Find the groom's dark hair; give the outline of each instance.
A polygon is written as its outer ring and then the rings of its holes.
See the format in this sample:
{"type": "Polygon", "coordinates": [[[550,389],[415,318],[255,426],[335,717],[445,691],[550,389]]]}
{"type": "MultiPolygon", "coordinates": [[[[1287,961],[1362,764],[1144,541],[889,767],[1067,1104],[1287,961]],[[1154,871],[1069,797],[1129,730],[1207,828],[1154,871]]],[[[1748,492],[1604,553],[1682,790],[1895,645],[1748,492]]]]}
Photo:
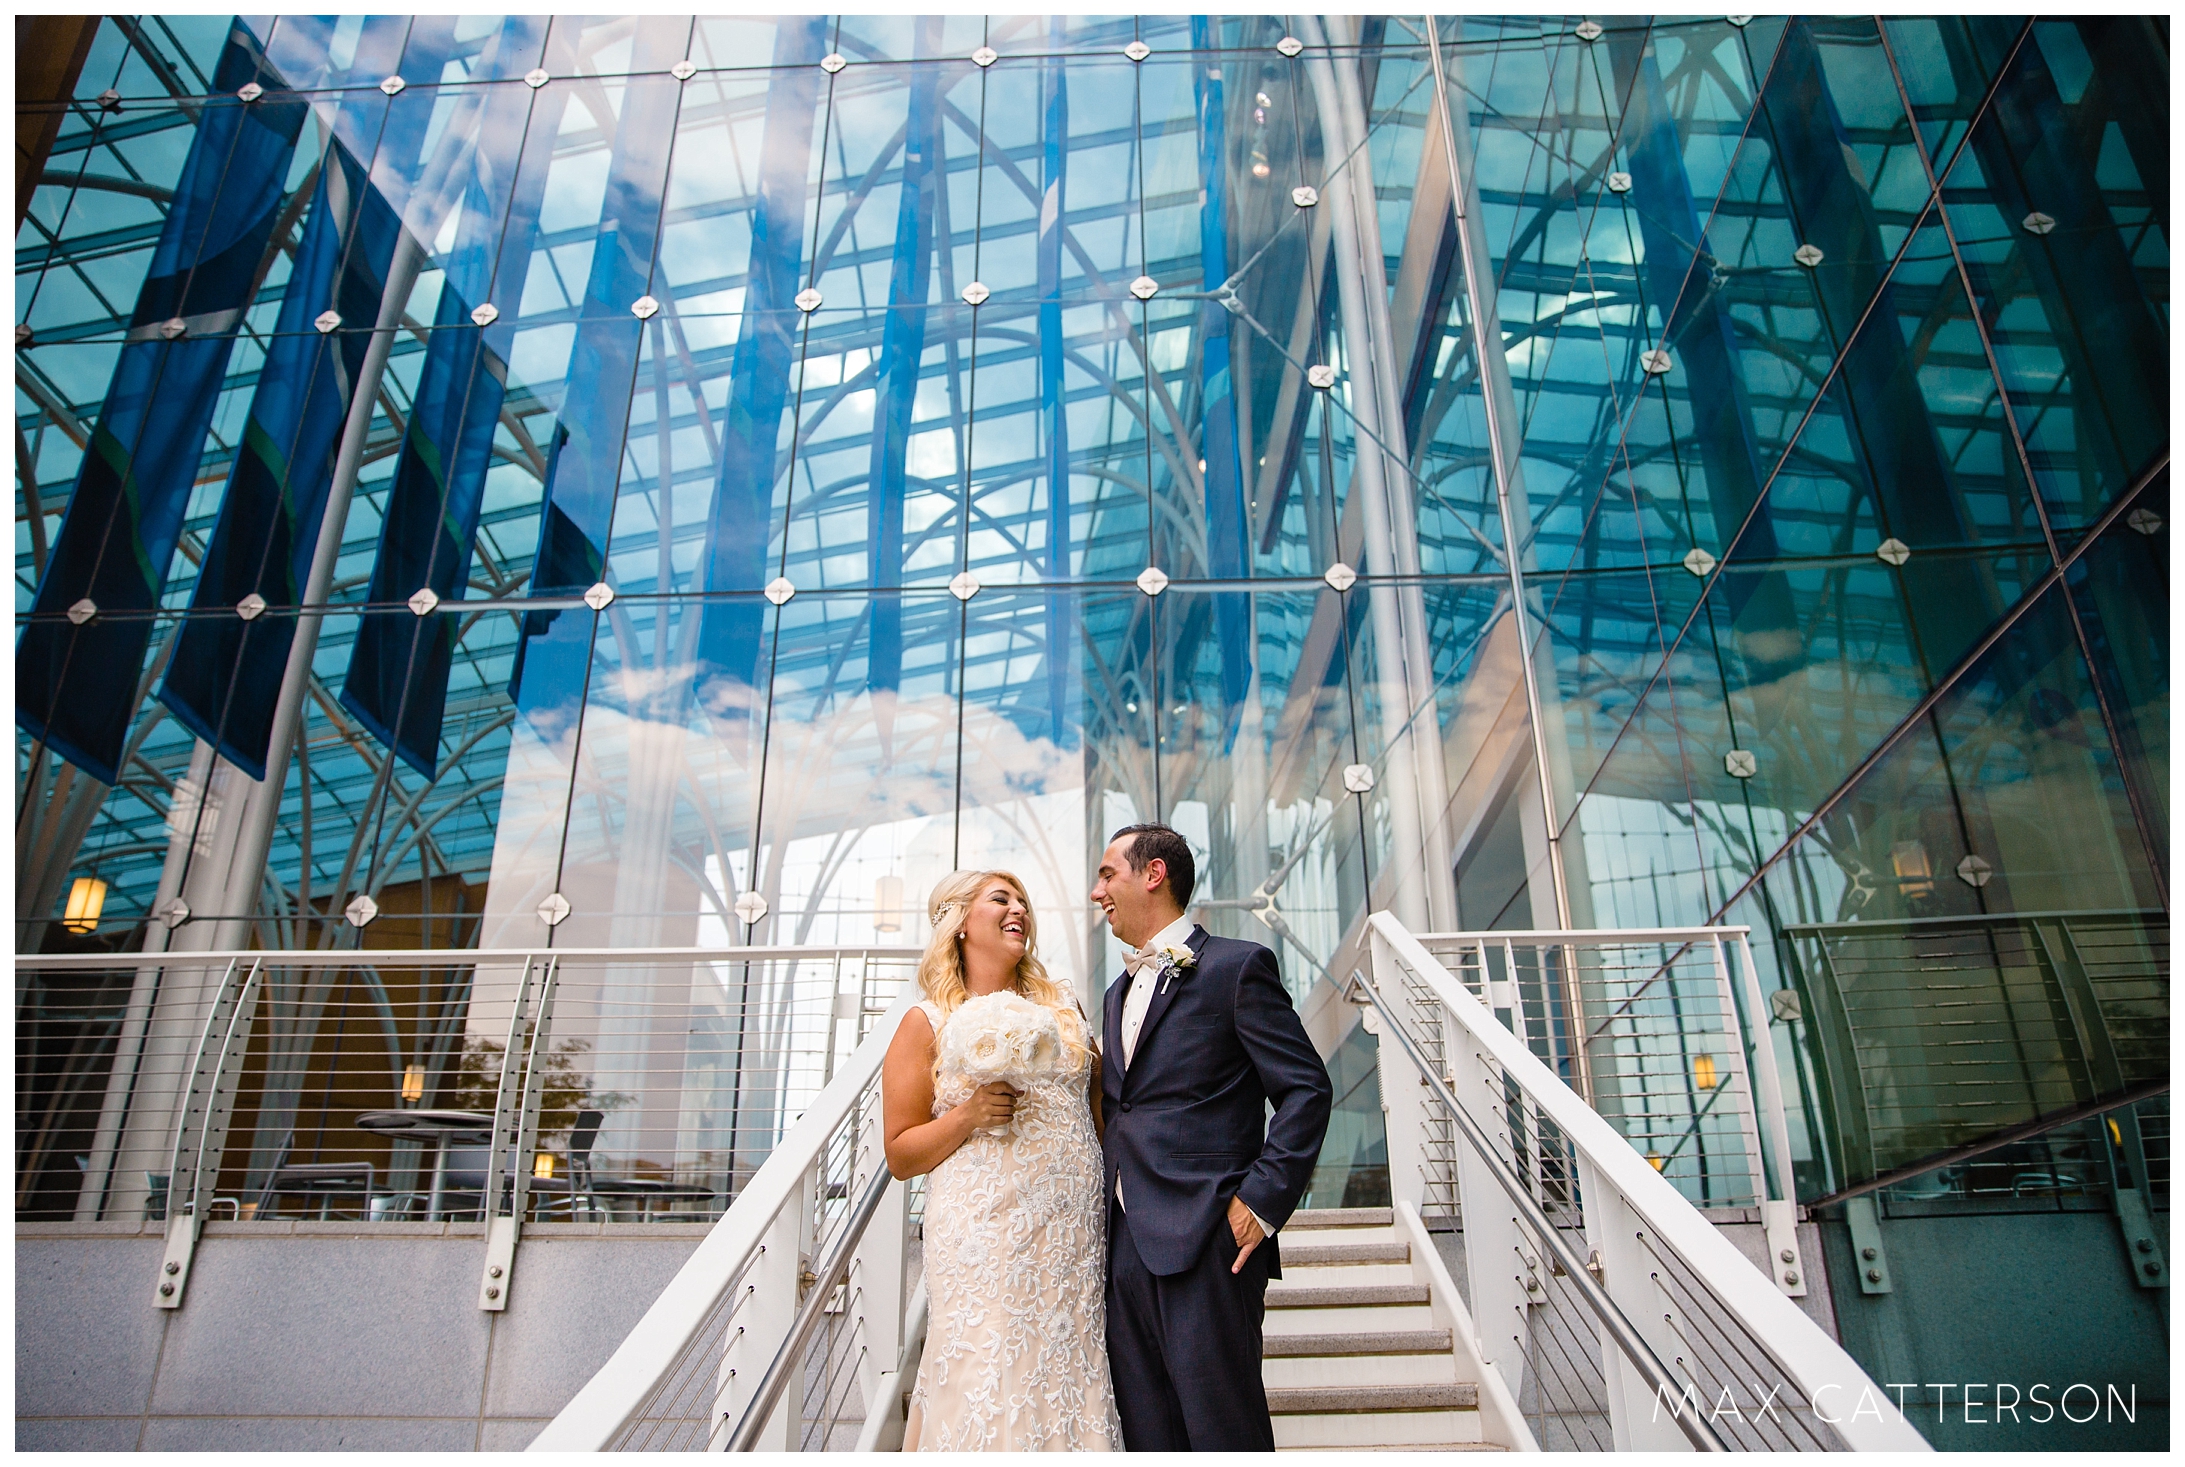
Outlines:
{"type": "Polygon", "coordinates": [[[1195,863],[1188,844],[1182,836],[1172,828],[1160,823],[1139,823],[1120,828],[1111,837],[1111,842],[1132,836],[1131,845],[1126,848],[1125,859],[1131,871],[1143,871],[1152,860],[1162,860],[1167,874],[1167,884],[1180,907],[1188,908],[1195,883],[1195,863]]]}

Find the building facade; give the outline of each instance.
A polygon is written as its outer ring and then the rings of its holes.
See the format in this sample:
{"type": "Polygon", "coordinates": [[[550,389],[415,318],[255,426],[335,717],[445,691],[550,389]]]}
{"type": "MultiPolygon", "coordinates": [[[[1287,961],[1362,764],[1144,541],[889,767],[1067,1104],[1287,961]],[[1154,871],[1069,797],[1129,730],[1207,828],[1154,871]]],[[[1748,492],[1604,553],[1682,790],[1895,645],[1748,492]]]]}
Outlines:
{"type": "MultiPolygon", "coordinates": [[[[429,1150],[356,1131],[368,1110],[488,1108],[523,954],[705,948],[706,961],[571,958],[540,1147],[614,1178],[694,1222],[713,1217],[851,1041],[885,950],[922,940],[926,892],[955,868],[1014,870],[1033,894],[1045,959],[1092,1004],[1119,957],[1084,896],[1113,827],[1164,818],[1200,851],[1199,920],[1272,945],[1347,1090],[1314,1199],[1387,1195],[1370,1051],[1339,996],[1372,910],[1424,931],[1749,926],[1791,1111],[1799,1195],[1824,1217],[1843,1339],[1880,1380],[2046,1369],[2097,1341],[2149,1414],[2077,1446],[2167,1439],[2167,1317],[2134,1240],[2167,1235],[2168,23],[2148,18],[108,17],[43,112],[47,151],[18,182],[18,1217],[94,1223],[158,1212],[177,1076],[208,991],[145,968],[39,972],[29,954],[498,949],[504,960],[271,977],[220,1186],[275,1216],[281,1167],[367,1162],[420,1188],[429,1150]],[[2019,1355],[1984,1356],[1921,1334],[1924,1310],[1977,1334],[1999,1307],[1938,1261],[1973,1249],[2029,1269],[2098,1256],[2098,1305],[2019,1355]],[[1895,1292],[1861,1291],[1848,1207],[1901,1248],[1895,1292]],[[739,964],[742,946],[824,949],[833,967],[739,964]]],[[[1551,1013],[1542,1052],[1568,1068],[1588,1044],[1584,998],[1551,1013]]],[[[1663,1171],[1701,1197],[1705,1163],[1670,1155],[1663,1171]]]]}

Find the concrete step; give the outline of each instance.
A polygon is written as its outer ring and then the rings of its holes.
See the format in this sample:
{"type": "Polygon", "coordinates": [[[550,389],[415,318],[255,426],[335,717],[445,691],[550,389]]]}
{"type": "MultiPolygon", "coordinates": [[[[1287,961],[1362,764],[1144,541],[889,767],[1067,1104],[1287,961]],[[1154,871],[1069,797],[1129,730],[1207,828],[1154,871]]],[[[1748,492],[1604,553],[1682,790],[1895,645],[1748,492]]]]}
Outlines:
{"type": "Polygon", "coordinates": [[[1430,1290],[1426,1285],[1412,1282],[1331,1285],[1294,1283],[1284,1279],[1271,1282],[1264,1297],[1267,1309],[1316,1309],[1346,1306],[1426,1305],[1430,1299],[1430,1290]]]}
{"type": "Polygon", "coordinates": [[[1280,1231],[1285,1241],[1295,1240],[1319,1243],[1339,1243],[1378,1240],[1408,1240],[1409,1234],[1395,1224],[1360,1223],[1337,1226],[1319,1226],[1297,1221],[1296,1217],[1280,1231]]]}
{"type": "Polygon", "coordinates": [[[1294,1233],[1286,1229],[1280,1234],[1279,1241],[1286,1268],[1292,1257],[1305,1250],[1317,1250],[1335,1247],[1369,1247],[1377,1249],[1388,1249],[1409,1244],[1409,1238],[1391,1227],[1319,1230],[1294,1233]]]}
{"type": "Polygon", "coordinates": [[[1382,1263],[1409,1264],[1412,1249],[1407,1241],[1394,1237],[1383,1240],[1323,1242],[1319,1233],[1294,1241],[1284,1233],[1283,1262],[1285,1273],[1294,1267],[1342,1266],[1382,1263]]]}
{"type": "MultiPolygon", "coordinates": [[[[1430,1452],[1500,1452],[1506,1449],[1500,1445],[1483,1441],[1466,1442],[1434,1442],[1373,1444],[1369,1443],[1350,1443],[1342,1449],[1363,1452],[1423,1453],[1430,1452]]],[[[1276,1429],[1277,1451],[1318,1451],[1326,1449],[1316,1446],[1287,1446],[1283,1444],[1283,1426],[1278,1423],[1276,1429]]],[[[1319,1418],[1288,1418],[1288,1420],[1318,1422],[1319,1418]]]]}
{"type": "Polygon", "coordinates": [[[1449,1353],[1453,1348],[1451,1332],[1443,1328],[1412,1331],[1360,1331],[1344,1333],[1305,1333],[1285,1335],[1267,1335],[1264,1340],[1263,1357],[1303,1356],[1394,1355],[1418,1353],[1449,1353]]]}
{"type": "Polygon", "coordinates": [[[1392,1227],[1395,1221],[1393,1210],[1388,1208],[1361,1208],[1357,1209],[1301,1209],[1293,1213],[1283,1230],[1285,1234],[1293,1230],[1368,1227],[1392,1227]]]}
{"type": "Polygon", "coordinates": [[[1456,1383],[1456,1357],[1446,1350],[1434,1353],[1421,1352],[1398,1354],[1349,1354],[1329,1356],[1278,1356],[1263,1358],[1263,1382],[1268,1389],[1342,1388],[1351,1390],[1383,1386],[1441,1386],[1456,1383]]]}
{"type": "Polygon", "coordinates": [[[1458,1410],[1400,1411],[1358,1413],[1276,1414],[1272,1421],[1277,1450],[1414,1450],[1471,1446],[1482,1442],[1483,1428],[1477,1409],[1458,1410]]]}
{"type": "Polygon", "coordinates": [[[1280,1286],[1297,1288],[1351,1288],[1402,1285],[1416,1282],[1413,1267],[1409,1262],[1397,1263],[1363,1261],[1338,1264],[1310,1264],[1294,1266],[1285,1256],[1280,1286]]]}
{"type": "Polygon", "coordinates": [[[1266,1337],[1312,1336],[1325,1334],[1410,1332],[1430,1330],[1435,1324],[1430,1307],[1422,1302],[1413,1304],[1372,1304],[1305,1307],[1271,1307],[1264,1317],[1263,1332],[1266,1337]]]}
{"type": "Polygon", "coordinates": [[[1379,1414],[1478,1409],[1478,1385],[1468,1382],[1443,1383],[1370,1385],[1366,1386],[1270,1388],[1267,1393],[1270,1411],[1275,1415],[1379,1414]]]}

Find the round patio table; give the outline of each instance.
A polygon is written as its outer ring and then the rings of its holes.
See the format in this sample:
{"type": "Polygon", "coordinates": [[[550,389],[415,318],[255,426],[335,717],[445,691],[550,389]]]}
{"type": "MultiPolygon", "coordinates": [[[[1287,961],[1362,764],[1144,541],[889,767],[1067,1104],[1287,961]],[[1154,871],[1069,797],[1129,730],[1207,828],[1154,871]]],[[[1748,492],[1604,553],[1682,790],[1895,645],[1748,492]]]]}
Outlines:
{"type": "Polygon", "coordinates": [[[398,1139],[436,1142],[436,1148],[428,1201],[427,1221],[439,1221],[444,1192],[449,1148],[456,1141],[490,1143],[494,1117],[488,1114],[451,1110],[384,1110],[363,1112],[355,1122],[361,1130],[398,1139]]]}

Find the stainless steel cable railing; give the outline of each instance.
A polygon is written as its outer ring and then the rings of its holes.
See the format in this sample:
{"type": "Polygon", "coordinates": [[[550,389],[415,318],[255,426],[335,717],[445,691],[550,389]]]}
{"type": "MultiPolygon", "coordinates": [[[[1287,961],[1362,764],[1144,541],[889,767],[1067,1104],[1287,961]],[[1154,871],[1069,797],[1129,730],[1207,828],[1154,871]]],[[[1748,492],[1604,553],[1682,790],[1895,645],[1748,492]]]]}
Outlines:
{"type": "Polygon", "coordinates": [[[880,1106],[880,1068],[888,1042],[915,994],[907,984],[784,1138],[615,1354],[532,1444],[533,1450],[822,1450],[847,1448],[870,1434],[876,1413],[898,1409],[892,1392],[906,1347],[916,1348],[914,1189],[892,1179],[885,1168],[880,1106]]]}
{"type": "Polygon", "coordinates": [[[311,1217],[481,1225],[489,1240],[477,1297],[480,1309],[505,1309],[515,1281],[517,1237],[527,1224],[621,1219],[710,1224],[728,1209],[903,988],[919,955],[914,948],[749,948],[170,953],[24,958],[19,964],[19,1048],[35,1065],[66,1056],[74,1077],[48,1106],[18,1113],[19,1216],[166,1220],[170,1239],[155,1298],[165,1308],[183,1307],[201,1223],[216,1209],[242,1221],[311,1217]],[[86,1006],[61,997],[97,994],[102,1027],[88,1040],[86,1006]]]}
{"type": "MultiPolygon", "coordinates": [[[[1543,1449],[1619,1450],[1655,1448],[1925,1450],[1926,1443],[1857,1364],[1701,1215],[1681,1188],[1596,1110],[1424,944],[1385,913],[1370,919],[1370,963],[1352,982],[1382,1035],[1392,1160],[1403,1150],[1420,1179],[1398,1175],[1399,1204],[1423,1192],[1428,1158],[1420,1124],[1429,1103],[1442,1109],[1461,1141],[1453,1166],[1473,1324],[1482,1361],[1501,1375],[1543,1449]],[[1431,1023],[1441,1042],[1437,1056],[1418,1037],[1431,1023]]],[[[1705,944],[1737,933],[1551,935],[1564,948],[1624,940],[1705,944]]],[[[1753,1153],[1763,1124],[1742,1128],[1753,1153]]]]}

